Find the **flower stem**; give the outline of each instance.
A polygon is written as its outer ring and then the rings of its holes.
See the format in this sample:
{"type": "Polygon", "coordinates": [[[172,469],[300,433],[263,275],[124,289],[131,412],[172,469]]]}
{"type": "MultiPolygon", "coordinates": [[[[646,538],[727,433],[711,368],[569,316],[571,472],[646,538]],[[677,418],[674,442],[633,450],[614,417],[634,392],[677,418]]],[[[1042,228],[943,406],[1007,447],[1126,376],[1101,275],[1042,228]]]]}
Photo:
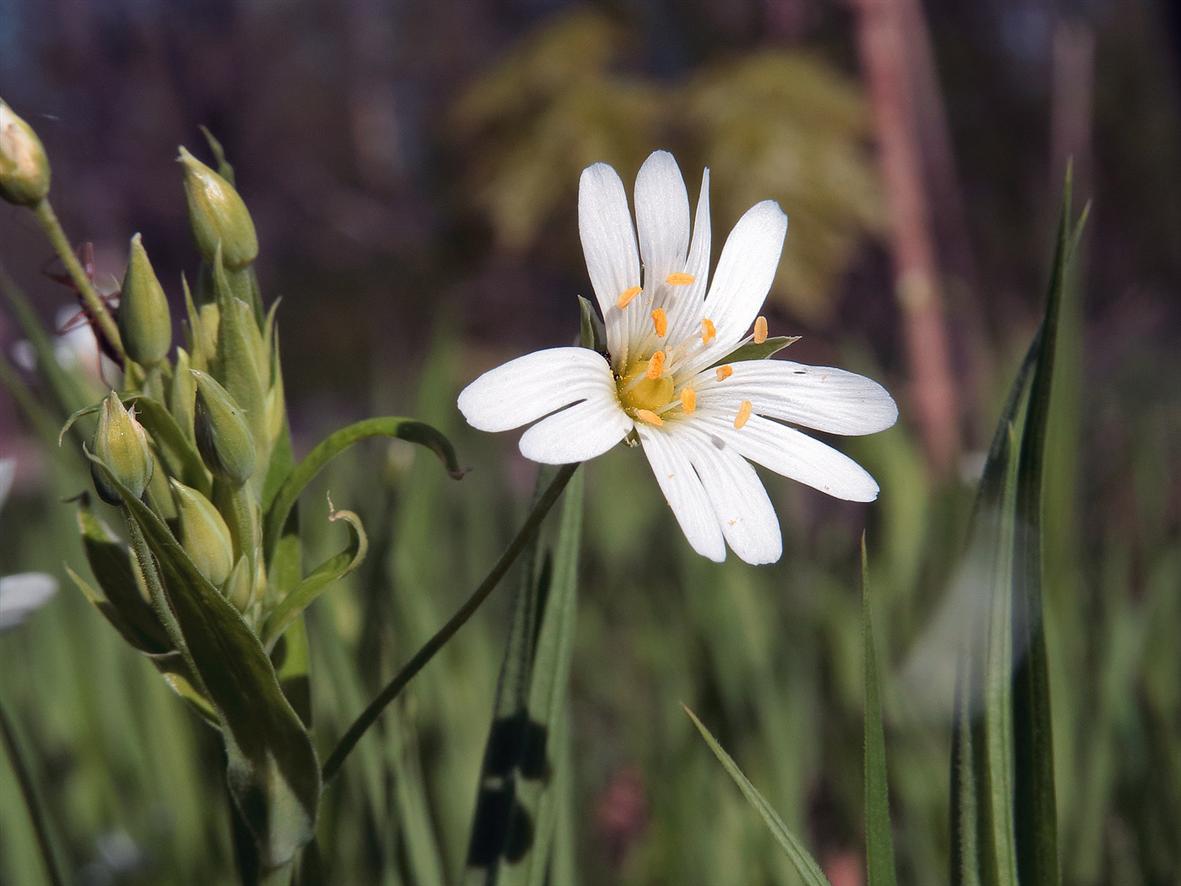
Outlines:
{"type": "Polygon", "coordinates": [[[101,332],[124,361],[126,356],[115,320],[76,257],[72,246],[49,201],[46,197],[33,207],[32,211],[81,296],[87,313],[98,326],[101,332]]]}
{"type": "Polygon", "coordinates": [[[56,886],[61,886],[65,882],[60,871],[47,820],[30,771],[17,738],[15,730],[1,702],[0,705],[0,734],[22,794],[29,817],[34,830],[49,882],[56,886]]]}
{"type": "Polygon", "coordinates": [[[469,619],[488,597],[516,559],[537,533],[544,518],[557,500],[580,464],[576,463],[562,466],[537,501],[521,528],[484,579],[464,604],[438,632],[428,640],[377,695],[346,731],[322,767],[322,780],[326,784],[336,775],[345,759],[367,730],[410,681],[469,619]]]}

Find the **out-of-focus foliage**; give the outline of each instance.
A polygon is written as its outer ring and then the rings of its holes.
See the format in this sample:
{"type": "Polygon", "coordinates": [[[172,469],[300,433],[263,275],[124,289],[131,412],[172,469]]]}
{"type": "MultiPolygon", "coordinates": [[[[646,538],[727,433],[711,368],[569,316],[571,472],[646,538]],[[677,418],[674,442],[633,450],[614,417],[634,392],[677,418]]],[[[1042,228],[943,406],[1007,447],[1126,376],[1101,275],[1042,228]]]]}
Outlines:
{"type": "Polygon", "coordinates": [[[699,187],[698,168],[711,166],[713,217],[729,224],[760,199],[777,199],[795,221],[772,292],[799,318],[815,324],[831,316],[835,291],[859,243],[882,228],[881,199],[867,146],[867,114],[858,86],[820,56],[798,50],[767,50],[704,66],[683,80],[662,81],[637,73],[631,58],[637,39],[605,14],[586,9],[555,16],[509,52],[459,98],[453,113],[454,136],[469,149],[466,192],[473,205],[487,214],[501,246],[510,249],[540,248],[543,235],[559,207],[573,199],[580,169],[597,160],[613,164],[626,180],[655,144],[670,147],[683,161],[691,196],[699,187]]]}

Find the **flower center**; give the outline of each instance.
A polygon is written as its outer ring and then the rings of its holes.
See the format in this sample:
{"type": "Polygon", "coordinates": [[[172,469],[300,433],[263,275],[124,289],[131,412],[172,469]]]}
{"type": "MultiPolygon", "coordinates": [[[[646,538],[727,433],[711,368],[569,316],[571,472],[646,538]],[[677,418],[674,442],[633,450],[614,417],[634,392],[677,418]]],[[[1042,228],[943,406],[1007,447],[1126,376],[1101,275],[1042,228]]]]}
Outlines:
{"type": "Polygon", "coordinates": [[[650,413],[656,413],[674,399],[674,383],[670,374],[664,373],[655,378],[651,378],[652,361],[650,357],[631,361],[617,381],[617,388],[620,401],[626,411],[634,416],[637,411],[644,410],[650,413]]]}

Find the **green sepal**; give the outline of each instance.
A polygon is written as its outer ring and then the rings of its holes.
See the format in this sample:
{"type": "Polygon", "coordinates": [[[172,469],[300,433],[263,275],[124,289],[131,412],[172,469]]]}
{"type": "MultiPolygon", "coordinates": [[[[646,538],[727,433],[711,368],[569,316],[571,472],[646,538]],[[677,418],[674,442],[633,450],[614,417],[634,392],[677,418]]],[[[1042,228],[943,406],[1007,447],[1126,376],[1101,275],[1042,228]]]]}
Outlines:
{"type": "Polygon", "coordinates": [[[739,362],[756,360],[769,359],[780,351],[800,340],[801,336],[777,336],[768,338],[762,343],[749,342],[741,346],[708,368],[739,362]]]}
{"type": "Polygon", "coordinates": [[[580,346],[600,352],[605,354],[607,348],[604,324],[590,301],[582,296],[578,296],[580,315],[580,346]]]}

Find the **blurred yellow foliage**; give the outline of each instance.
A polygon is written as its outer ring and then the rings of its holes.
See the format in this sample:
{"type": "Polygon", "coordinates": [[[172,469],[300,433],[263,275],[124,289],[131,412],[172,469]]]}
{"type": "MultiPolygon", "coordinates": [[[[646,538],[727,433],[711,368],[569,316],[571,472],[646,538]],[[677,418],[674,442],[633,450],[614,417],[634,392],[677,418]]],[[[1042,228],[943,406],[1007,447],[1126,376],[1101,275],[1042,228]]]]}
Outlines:
{"type": "Polygon", "coordinates": [[[683,165],[691,196],[695,197],[702,164],[711,166],[716,258],[729,225],[752,204],[768,197],[778,200],[792,220],[784,258],[772,292],[793,313],[809,323],[823,323],[831,313],[833,293],[860,240],[881,229],[882,203],[868,148],[868,115],[858,86],[824,59],[799,50],[764,50],[701,68],[684,81],[657,82],[618,70],[619,61],[642,57],[642,46],[628,30],[600,12],[584,9],[555,16],[519,43],[469,87],[452,109],[452,133],[470,148],[465,195],[475,208],[488,216],[500,246],[514,251],[534,246],[558,208],[573,198],[581,168],[598,160],[613,164],[626,182],[652,149],[670,147],[683,165]]]}

